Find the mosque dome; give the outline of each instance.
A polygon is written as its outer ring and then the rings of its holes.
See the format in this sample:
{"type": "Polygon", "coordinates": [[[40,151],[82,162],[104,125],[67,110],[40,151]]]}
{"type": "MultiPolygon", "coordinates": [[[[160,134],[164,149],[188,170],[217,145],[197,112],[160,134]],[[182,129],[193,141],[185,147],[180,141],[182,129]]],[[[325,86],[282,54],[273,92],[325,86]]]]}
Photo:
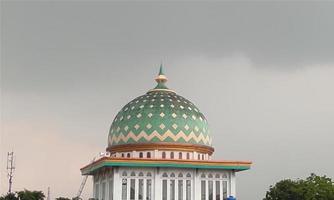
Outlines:
{"type": "Polygon", "coordinates": [[[206,149],[205,152],[213,152],[211,145],[211,139],[207,121],[205,117],[193,103],[166,87],[165,83],[167,79],[163,72],[162,66],[160,66],[160,71],[156,79],[158,84],[155,88],[150,90],[145,94],[134,99],[124,106],[117,114],[112,123],[109,133],[107,150],[111,152],[116,151],[120,149],[136,147],[147,148],[155,146],[154,148],[160,148],[164,147],[173,148],[178,147],[182,149],[192,148],[199,149],[206,149]]]}

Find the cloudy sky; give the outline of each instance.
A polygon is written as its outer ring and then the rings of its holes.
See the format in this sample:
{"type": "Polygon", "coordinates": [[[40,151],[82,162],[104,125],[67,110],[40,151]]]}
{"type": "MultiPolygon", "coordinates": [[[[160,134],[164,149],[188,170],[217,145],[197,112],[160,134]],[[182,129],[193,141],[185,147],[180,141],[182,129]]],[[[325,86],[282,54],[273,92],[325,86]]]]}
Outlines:
{"type": "MultiPolygon", "coordinates": [[[[140,2],[46,1],[1,1],[1,124],[0,149],[1,155],[0,176],[1,180],[0,193],[7,192],[6,167],[6,152],[12,150],[16,153],[15,191],[25,188],[46,191],[50,186],[52,197],[75,195],[82,179],[79,169],[106,147],[109,127],[115,115],[126,103],[155,86],[154,78],[162,61],[169,79],[168,86],[195,103],[208,118],[214,139],[215,158],[231,160],[250,160],[254,162],[252,169],[238,174],[237,191],[239,200],[260,200],[270,185],[284,178],[304,178],[312,172],[334,178],[334,161],[333,157],[334,131],[334,2],[278,2],[274,3],[256,2],[166,2],[162,3],[140,2]]],[[[84,198],[90,197],[92,189],[90,180],[84,192],[84,198]]]]}

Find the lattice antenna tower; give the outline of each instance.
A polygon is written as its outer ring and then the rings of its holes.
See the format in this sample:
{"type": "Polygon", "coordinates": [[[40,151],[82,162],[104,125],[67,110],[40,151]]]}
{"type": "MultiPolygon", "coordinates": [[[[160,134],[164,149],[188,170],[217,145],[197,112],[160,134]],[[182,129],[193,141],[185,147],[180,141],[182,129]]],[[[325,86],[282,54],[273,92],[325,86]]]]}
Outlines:
{"type": "Polygon", "coordinates": [[[9,182],[9,186],[8,193],[11,193],[12,191],[13,176],[14,176],[15,167],[14,152],[12,151],[13,152],[8,152],[7,157],[7,174],[9,182]]]}

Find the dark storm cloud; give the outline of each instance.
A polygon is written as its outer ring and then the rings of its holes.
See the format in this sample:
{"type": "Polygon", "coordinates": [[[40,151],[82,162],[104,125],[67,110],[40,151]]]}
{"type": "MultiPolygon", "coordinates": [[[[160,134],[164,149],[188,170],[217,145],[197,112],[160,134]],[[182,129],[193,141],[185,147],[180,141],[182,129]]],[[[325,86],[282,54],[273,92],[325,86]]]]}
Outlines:
{"type": "MultiPolygon", "coordinates": [[[[109,73],[117,73],[114,69],[118,67],[128,68],[146,64],[158,63],[162,59],[176,60],[188,55],[192,56],[203,55],[215,58],[237,53],[250,57],[257,67],[295,68],[304,64],[325,63],[333,62],[334,56],[334,2],[316,2],[301,3],[279,2],[274,3],[256,2],[216,2],[208,3],[200,2],[194,3],[184,2],[158,3],[82,2],[15,2],[3,1],[2,6],[2,60],[4,77],[6,81],[16,80],[9,85],[15,86],[21,80],[27,80],[36,87],[43,87],[40,83],[48,82],[50,88],[55,84],[54,88],[76,84],[71,78],[89,80],[93,71],[106,78],[109,73]]],[[[115,79],[120,77],[116,74],[115,79]]]]}
{"type": "MultiPolygon", "coordinates": [[[[203,112],[209,120],[216,150],[216,159],[249,159],[254,161],[253,169],[238,176],[238,199],[251,200],[261,199],[269,185],[282,178],[304,177],[313,172],[333,176],[334,161],[330,159],[333,139],[334,96],[332,92],[334,83],[334,2],[276,2],[272,3],[260,2],[168,2],[163,3],[63,1],[35,2],[1,1],[1,109],[3,130],[0,139],[1,153],[14,148],[20,163],[15,188],[41,189],[52,182],[51,187],[54,195],[73,195],[80,183],[79,167],[88,162],[99,149],[103,151],[106,145],[108,129],[113,118],[123,105],[155,86],[154,79],[162,59],[169,80],[167,84],[181,95],[193,101],[203,112]],[[54,165],[50,161],[50,156],[57,158],[54,165]],[[64,159],[68,165],[59,166],[64,159]],[[41,174],[31,174],[32,169],[41,174]],[[63,146],[64,152],[57,151],[63,146]]],[[[0,193],[7,190],[3,178],[0,193]]],[[[5,158],[1,158],[1,169],[5,168],[5,158]]],[[[86,198],[90,197],[90,187],[86,187],[86,198]]]]}

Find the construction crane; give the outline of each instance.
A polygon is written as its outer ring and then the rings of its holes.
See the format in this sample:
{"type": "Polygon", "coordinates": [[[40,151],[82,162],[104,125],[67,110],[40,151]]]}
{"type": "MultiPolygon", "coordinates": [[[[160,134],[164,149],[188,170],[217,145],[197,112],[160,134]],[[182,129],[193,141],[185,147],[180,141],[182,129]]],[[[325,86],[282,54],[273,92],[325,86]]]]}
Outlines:
{"type": "MultiPolygon", "coordinates": [[[[88,177],[88,175],[85,175],[83,178],[83,179],[80,186],[77,194],[73,199],[76,200],[80,200],[82,199],[81,196],[83,190],[87,181],[88,177]]],[[[95,160],[95,157],[94,157],[91,162],[92,164],[95,160]]]]}

